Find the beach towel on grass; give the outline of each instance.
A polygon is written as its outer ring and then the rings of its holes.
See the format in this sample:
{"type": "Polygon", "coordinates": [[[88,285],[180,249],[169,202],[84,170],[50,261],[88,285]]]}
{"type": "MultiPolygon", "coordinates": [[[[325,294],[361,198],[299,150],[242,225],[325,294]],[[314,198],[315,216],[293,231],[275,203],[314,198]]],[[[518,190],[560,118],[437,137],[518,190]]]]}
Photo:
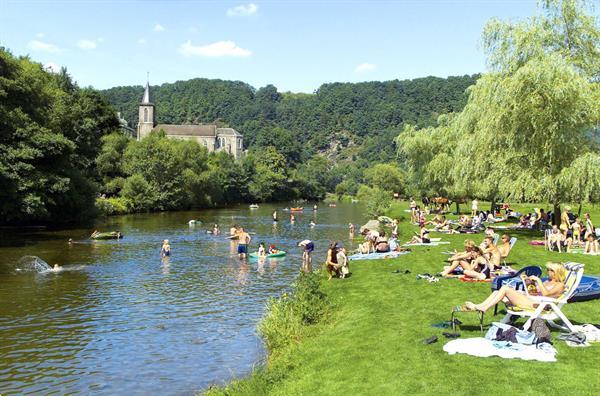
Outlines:
{"type": "Polygon", "coordinates": [[[556,362],[556,350],[552,345],[545,343],[534,345],[526,345],[502,341],[495,341],[480,337],[476,338],[458,339],[451,341],[444,345],[443,350],[452,355],[458,353],[462,353],[474,356],[482,357],[497,356],[508,359],[512,359],[535,360],[545,362],[556,362]]]}
{"type": "Polygon", "coordinates": [[[465,282],[471,282],[475,283],[484,282],[490,282],[493,280],[491,279],[486,279],[482,280],[468,277],[464,275],[459,277],[460,281],[465,282]]]}
{"type": "Polygon", "coordinates": [[[429,243],[407,243],[402,246],[408,247],[413,246],[437,246],[443,244],[450,244],[450,242],[444,241],[437,241],[433,242],[433,241],[429,243]]]}
{"type": "Polygon", "coordinates": [[[373,253],[363,254],[359,253],[349,256],[349,260],[371,260],[384,259],[395,258],[401,255],[410,253],[409,251],[399,252],[393,251],[395,252],[373,253]]]}

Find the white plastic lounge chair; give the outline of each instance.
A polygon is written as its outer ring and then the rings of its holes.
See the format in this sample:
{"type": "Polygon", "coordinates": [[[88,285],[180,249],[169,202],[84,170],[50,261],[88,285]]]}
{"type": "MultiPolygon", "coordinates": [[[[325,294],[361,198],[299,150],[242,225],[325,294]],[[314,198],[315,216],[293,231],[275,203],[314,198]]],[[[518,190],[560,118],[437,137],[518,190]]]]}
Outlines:
{"type": "MultiPolygon", "coordinates": [[[[582,278],[584,270],[584,264],[570,262],[565,264],[565,267],[568,272],[565,282],[565,289],[560,297],[554,298],[539,296],[530,296],[530,298],[540,303],[538,307],[534,309],[521,308],[506,306],[507,315],[500,321],[504,323],[509,323],[512,316],[528,317],[529,318],[522,328],[527,331],[535,318],[540,318],[546,321],[553,327],[566,331],[575,331],[572,324],[564,314],[561,309],[568,301],[576,290],[582,278]],[[561,326],[553,322],[559,318],[566,326],[561,326]]],[[[527,294],[527,288],[525,287],[525,291],[527,294]]]]}
{"type": "Polygon", "coordinates": [[[507,255],[503,260],[503,265],[506,266],[507,264],[506,260],[508,257],[508,256],[512,250],[517,241],[517,238],[515,237],[511,237],[509,241],[509,244],[510,248],[507,255]]]}

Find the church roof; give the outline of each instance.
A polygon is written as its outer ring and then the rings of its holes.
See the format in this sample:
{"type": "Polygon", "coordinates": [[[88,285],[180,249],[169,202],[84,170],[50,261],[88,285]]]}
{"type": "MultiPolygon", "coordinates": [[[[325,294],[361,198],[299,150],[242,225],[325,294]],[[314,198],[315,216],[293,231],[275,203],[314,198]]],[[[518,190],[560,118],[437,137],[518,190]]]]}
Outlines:
{"type": "Polygon", "coordinates": [[[232,128],[217,128],[217,133],[218,135],[233,136],[239,136],[241,137],[242,135],[234,129],[232,128]]]}
{"type": "Polygon", "coordinates": [[[151,96],[150,95],[150,91],[149,82],[147,82],[144,92],[143,98],[141,103],[144,104],[152,104],[151,96]]]}
{"type": "Polygon", "coordinates": [[[167,135],[180,136],[198,136],[215,137],[217,134],[217,129],[215,125],[185,125],[163,124],[159,124],[153,129],[157,131],[163,129],[167,135]]]}

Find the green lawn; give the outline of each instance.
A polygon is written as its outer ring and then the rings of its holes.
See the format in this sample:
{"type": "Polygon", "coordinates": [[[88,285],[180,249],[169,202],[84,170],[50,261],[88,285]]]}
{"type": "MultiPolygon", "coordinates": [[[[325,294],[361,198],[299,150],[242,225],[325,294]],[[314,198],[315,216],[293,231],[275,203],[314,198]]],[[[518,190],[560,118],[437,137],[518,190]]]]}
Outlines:
{"type": "MultiPolygon", "coordinates": [[[[415,275],[424,272],[434,273],[442,270],[444,256],[441,251],[462,246],[465,235],[438,235],[452,244],[435,247],[414,247],[412,253],[393,260],[351,262],[352,276],[348,279],[323,280],[325,292],[336,302],[334,312],[326,323],[313,326],[302,339],[284,352],[271,356],[268,370],[276,370],[281,374],[259,384],[251,378],[229,388],[224,392],[234,394],[316,395],[334,395],[463,394],[505,393],[510,394],[596,394],[600,388],[600,345],[584,348],[571,348],[561,341],[555,341],[558,362],[546,363],[504,359],[497,357],[481,358],[464,355],[449,355],[441,349],[446,342],[441,329],[432,328],[431,324],[450,319],[451,307],[468,300],[478,302],[490,294],[490,285],[486,283],[464,283],[454,279],[443,279],[438,284],[416,279],[415,275]],[[421,340],[436,334],[441,339],[433,345],[424,345],[421,340]],[[394,274],[395,269],[410,269],[410,274],[394,274]]],[[[526,265],[542,265],[548,261],[578,261],[586,264],[586,273],[600,274],[600,257],[545,252],[543,247],[528,246],[527,240],[541,236],[518,234],[519,239],[508,260],[519,268],[526,265]]],[[[567,305],[562,311],[575,323],[600,323],[600,300],[567,305]]],[[[463,314],[460,318],[463,322],[462,337],[480,337],[475,314],[463,314]]],[[[404,221],[401,226],[401,239],[407,239],[417,228],[404,221]]],[[[489,310],[484,319],[486,324],[502,319],[502,311],[494,318],[489,310]]],[[[597,207],[592,212],[593,219],[600,224],[600,212],[597,207]]],[[[480,242],[483,237],[479,234],[468,237],[480,242]]],[[[403,205],[395,211],[402,213],[403,205]]]]}

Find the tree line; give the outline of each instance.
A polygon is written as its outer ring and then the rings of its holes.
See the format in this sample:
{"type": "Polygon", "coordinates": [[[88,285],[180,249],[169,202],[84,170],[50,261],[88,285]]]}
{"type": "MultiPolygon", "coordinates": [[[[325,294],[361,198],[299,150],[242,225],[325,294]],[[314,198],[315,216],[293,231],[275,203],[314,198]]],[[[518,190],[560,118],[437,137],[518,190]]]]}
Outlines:
{"type": "Polygon", "coordinates": [[[63,68],[57,73],[49,72],[28,57],[15,57],[6,48],[0,48],[0,154],[0,223],[76,223],[92,219],[99,214],[157,210],[175,210],[196,207],[211,207],[239,202],[258,202],[297,199],[322,200],[328,192],[351,195],[393,180],[387,188],[395,191],[403,189],[403,173],[398,166],[393,140],[406,120],[426,126],[434,122],[437,115],[462,108],[465,98],[464,91],[477,77],[471,76],[353,84],[325,84],[314,94],[279,93],[271,84],[258,90],[242,82],[198,79],[161,85],[154,92],[159,121],[165,123],[214,122],[235,127],[244,133],[248,152],[240,162],[223,153],[209,153],[195,142],[169,140],[159,131],[140,143],[120,133],[116,109],[132,121],[142,94],[141,87],[120,87],[100,92],[90,88],[80,88],[63,68]]]}

